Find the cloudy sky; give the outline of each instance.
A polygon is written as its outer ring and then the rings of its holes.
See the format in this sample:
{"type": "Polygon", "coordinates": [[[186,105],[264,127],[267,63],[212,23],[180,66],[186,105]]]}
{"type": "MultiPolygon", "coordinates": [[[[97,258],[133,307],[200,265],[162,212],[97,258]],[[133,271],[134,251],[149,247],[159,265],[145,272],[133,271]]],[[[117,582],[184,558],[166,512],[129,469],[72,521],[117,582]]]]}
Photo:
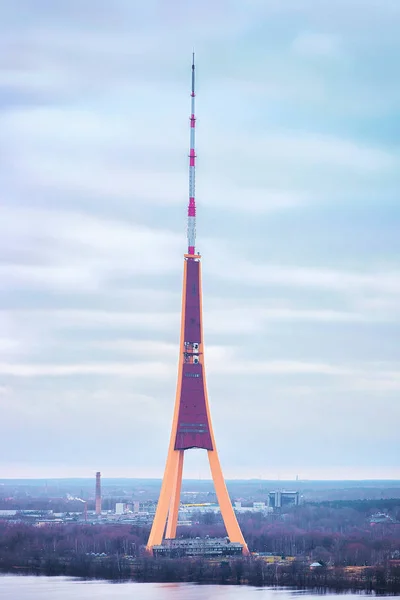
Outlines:
{"type": "MultiPolygon", "coordinates": [[[[206,362],[211,408],[223,468],[227,477],[400,478],[400,249],[399,54],[400,0],[227,0],[198,2],[119,0],[0,0],[0,476],[90,476],[98,469],[106,476],[162,476],[176,385],[180,301],[186,221],[190,67],[192,46],[197,54],[197,147],[198,247],[203,257],[206,362]]],[[[188,455],[186,477],[209,477],[204,452],[194,451],[188,455]]]]}

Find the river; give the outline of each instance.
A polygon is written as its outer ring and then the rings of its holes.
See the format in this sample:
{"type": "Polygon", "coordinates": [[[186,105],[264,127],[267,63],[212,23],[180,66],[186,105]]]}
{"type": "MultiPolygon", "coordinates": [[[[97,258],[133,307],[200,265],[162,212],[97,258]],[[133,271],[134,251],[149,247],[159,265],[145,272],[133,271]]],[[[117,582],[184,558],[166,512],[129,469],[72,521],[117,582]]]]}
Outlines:
{"type": "MultiPolygon", "coordinates": [[[[7,600],[133,600],[286,600],[301,595],[303,600],[311,599],[315,600],[315,595],[310,592],[240,586],[225,586],[213,585],[138,583],[133,582],[121,583],[112,583],[101,581],[85,581],[61,577],[45,577],[4,575],[0,577],[0,600],[7,600]]],[[[360,594],[350,594],[346,594],[346,600],[353,598],[360,600],[360,594]]],[[[324,594],[325,598],[333,596],[335,594],[324,594]]]]}

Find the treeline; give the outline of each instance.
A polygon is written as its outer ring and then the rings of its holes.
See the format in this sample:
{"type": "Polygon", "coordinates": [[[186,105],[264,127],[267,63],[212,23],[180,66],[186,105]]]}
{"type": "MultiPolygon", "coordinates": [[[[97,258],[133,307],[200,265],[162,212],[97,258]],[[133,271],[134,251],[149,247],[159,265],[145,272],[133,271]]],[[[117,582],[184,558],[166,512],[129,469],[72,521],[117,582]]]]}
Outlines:
{"type": "Polygon", "coordinates": [[[360,590],[373,591],[384,593],[400,593],[400,568],[395,566],[379,567],[372,567],[356,572],[350,572],[344,568],[321,568],[312,570],[302,562],[294,562],[290,564],[269,564],[260,559],[246,558],[227,560],[222,559],[210,561],[199,559],[165,559],[159,560],[145,558],[136,560],[133,569],[135,579],[141,581],[214,583],[219,584],[243,584],[259,586],[288,586],[300,588],[308,588],[329,589],[337,591],[352,590],[360,590]]]}
{"type": "Polygon", "coordinates": [[[364,514],[371,514],[371,512],[386,512],[390,513],[393,512],[400,515],[400,498],[383,498],[379,499],[368,499],[346,500],[329,500],[318,502],[308,502],[308,506],[327,507],[336,509],[349,508],[364,514]]]}
{"type": "MultiPolygon", "coordinates": [[[[29,510],[38,511],[52,511],[56,513],[63,513],[70,512],[83,513],[85,503],[87,503],[87,509],[90,511],[95,509],[95,499],[90,499],[86,501],[77,499],[55,498],[41,498],[27,497],[25,498],[0,498],[0,510],[10,510],[25,511],[29,510]]],[[[124,502],[124,499],[116,498],[102,498],[102,510],[114,510],[116,502],[124,502]]]]}
{"type": "Polygon", "coordinates": [[[126,525],[61,524],[37,526],[20,523],[10,524],[5,521],[0,521],[0,565],[10,564],[14,561],[19,562],[24,559],[40,559],[50,556],[58,556],[68,558],[78,555],[85,555],[90,553],[112,555],[127,555],[138,556],[147,540],[149,532],[148,528],[126,525]]]}
{"type": "MultiPolygon", "coordinates": [[[[322,561],[333,566],[370,566],[381,564],[390,559],[395,552],[400,550],[400,524],[385,524],[371,525],[367,514],[362,514],[356,510],[346,507],[337,509],[325,506],[306,505],[294,508],[283,515],[264,516],[260,513],[244,513],[239,515],[239,521],[249,548],[254,552],[269,552],[286,556],[308,557],[312,560],[322,561]]],[[[218,537],[224,535],[225,531],[219,515],[210,514],[196,515],[197,525],[178,529],[178,534],[187,537],[205,536],[218,537]]],[[[397,511],[400,501],[396,500],[392,513],[397,511]]]]}
{"type": "MultiPolygon", "coordinates": [[[[392,559],[400,556],[400,527],[394,527],[387,530],[378,527],[354,528],[347,532],[331,532],[324,530],[301,529],[287,521],[269,521],[259,515],[252,515],[242,520],[241,526],[251,552],[268,552],[282,556],[290,556],[305,560],[316,561],[335,567],[384,565],[392,559]]],[[[40,559],[51,556],[70,558],[77,555],[98,554],[139,557],[143,554],[149,531],[149,527],[126,525],[99,525],[81,524],[47,525],[39,527],[20,523],[10,524],[5,521],[0,521],[0,565],[20,564],[25,559],[40,559]]],[[[189,528],[178,528],[178,535],[189,537],[221,537],[226,534],[222,524],[211,525],[200,524],[189,528]]]]}
{"type": "MultiPolygon", "coordinates": [[[[400,499],[388,499],[380,501],[337,501],[318,503],[309,503],[295,507],[288,507],[281,513],[277,512],[266,516],[260,513],[245,512],[237,515],[242,526],[246,527],[248,523],[253,522],[259,525],[264,523],[283,522],[287,528],[295,528],[308,531],[315,530],[330,533],[338,532],[344,534],[350,533],[355,529],[370,529],[370,519],[376,512],[383,512],[389,516],[393,522],[400,521],[400,499]]],[[[199,513],[192,519],[202,525],[215,525],[221,522],[220,514],[210,513],[199,513]]]]}
{"type": "MultiPolygon", "coordinates": [[[[78,525],[72,524],[37,527],[30,525],[0,523],[0,569],[7,572],[18,570],[37,573],[111,579],[133,579],[141,581],[180,581],[261,585],[285,585],[316,588],[379,590],[392,593],[400,592],[400,567],[390,559],[393,549],[399,547],[400,540],[395,538],[383,539],[347,537],[318,532],[292,531],[285,530],[286,523],[265,523],[254,516],[245,521],[243,529],[250,548],[277,552],[283,556],[291,554],[297,557],[291,564],[269,564],[260,559],[248,558],[227,560],[155,559],[144,554],[144,547],[149,533],[148,528],[124,525],[118,526],[78,525]],[[310,569],[310,560],[323,561],[324,566],[314,570],[310,569]],[[361,569],[352,569],[345,565],[361,564],[371,566],[361,569]]],[[[203,526],[202,535],[214,526],[203,526]]]]}
{"type": "MultiPolygon", "coordinates": [[[[132,580],[144,582],[188,582],[192,583],[292,587],[300,589],[311,589],[341,591],[365,591],[383,594],[400,594],[400,567],[390,566],[371,567],[358,572],[352,572],[342,568],[321,568],[313,570],[303,563],[297,563],[277,565],[267,564],[263,560],[254,558],[216,559],[212,560],[202,559],[156,559],[152,557],[129,558],[118,554],[105,557],[95,557],[78,554],[67,559],[57,556],[48,556],[41,559],[26,559],[19,567],[19,572],[42,574],[49,576],[60,575],[75,577],[124,581],[132,580]]],[[[2,570],[12,571],[16,569],[6,569],[2,570]]]]}

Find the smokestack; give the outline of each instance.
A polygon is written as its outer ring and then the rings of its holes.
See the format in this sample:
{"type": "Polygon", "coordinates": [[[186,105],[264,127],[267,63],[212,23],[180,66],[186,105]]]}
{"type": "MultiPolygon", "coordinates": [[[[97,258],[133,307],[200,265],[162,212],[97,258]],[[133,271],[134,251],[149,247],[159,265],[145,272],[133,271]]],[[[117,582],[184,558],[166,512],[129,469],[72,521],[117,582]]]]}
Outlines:
{"type": "Polygon", "coordinates": [[[95,507],[95,511],[96,515],[101,515],[101,474],[100,472],[96,472],[96,486],[95,507]]]}

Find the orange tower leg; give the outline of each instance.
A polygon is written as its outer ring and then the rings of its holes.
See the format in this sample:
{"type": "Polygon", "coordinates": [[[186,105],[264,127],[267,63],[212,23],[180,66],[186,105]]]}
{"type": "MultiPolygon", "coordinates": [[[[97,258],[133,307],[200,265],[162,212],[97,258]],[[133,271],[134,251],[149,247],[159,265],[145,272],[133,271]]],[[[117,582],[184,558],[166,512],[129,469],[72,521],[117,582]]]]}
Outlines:
{"type": "Polygon", "coordinates": [[[180,501],[183,468],[184,456],[184,450],[175,450],[174,452],[178,454],[178,458],[174,480],[172,493],[170,502],[169,513],[165,537],[168,539],[172,539],[176,537],[176,533],[180,501]]]}
{"type": "Polygon", "coordinates": [[[150,549],[155,545],[161,544],[163,539],[172,494],[178,460],[178,453],[173,453],[168,454],[165,470],[158,502],[155,516],[148,541],[147,548],[150,549]]]}
{"type": "MultiPolygon", "coordinates": [[[[161,544],[163,539],[174,485],[176,482],[177,467],[179,459],[179,453],[174,450],[178,418],[181,389],[182,369],[182,361],[180,358],[179,362],[177,388],[171,434],[167,459],[158,502],[155,515],[147,545],[148,551],[155,545],[161,544]]],[[[182,356],[183,348],[185,304],[185,294],[183,294],[182,299],[181,325],[180,346],[180,357],[182,356]]],[[[186,289],[187,274],[185,262],[183,276],[183,290],[186,289]]]]}
{"type": "Polygon", "coordinates": [[[215,489],[223,520],[229,539],[233,542],[237,542],[243,544],[243,553],[247,555],[249,552],[235,514],[233,508],[224,479],[217,451],[213,450],[214,451],[208,451],[209,462],[215,489]]]}

